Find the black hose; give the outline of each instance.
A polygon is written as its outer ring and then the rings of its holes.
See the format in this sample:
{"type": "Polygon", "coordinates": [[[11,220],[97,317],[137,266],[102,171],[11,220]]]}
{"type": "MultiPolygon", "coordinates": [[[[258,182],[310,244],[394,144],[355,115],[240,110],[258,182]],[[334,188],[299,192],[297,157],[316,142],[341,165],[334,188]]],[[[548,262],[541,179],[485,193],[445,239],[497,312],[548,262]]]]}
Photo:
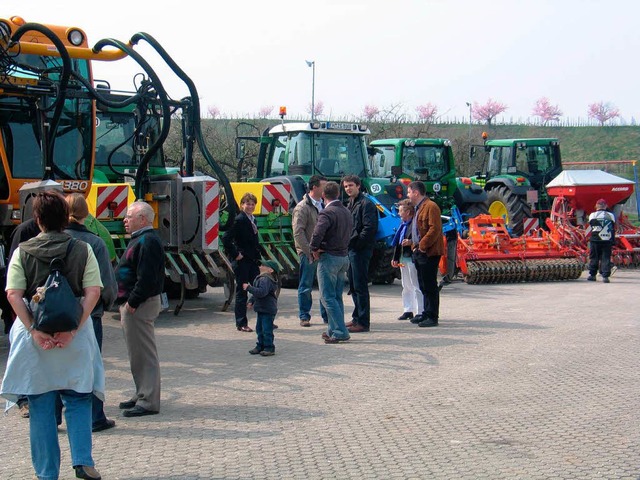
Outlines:
{"type": "MultiPolygon", "coordinates": [[[[190,78],[175,62],[161,45],[151,35],[142,32],[132,35],[130,42],[135,45],[142,39],[150,44],[178,77],[187,85],[192,101],[192,107],[190,110],[190,120],[194,130],[194,135],[201,152],[204,157],[216,174],[226,194],[226,198],[228,217],[224,224],[219,225],[221,230],[228,230],[233,224],[238,209],[228,177],[218,163],[214,160],[205,143],[202,135],[199,97],[196,86],[190,78]]],[[[187,166],[188,170],[192,167],[187,166]]]]}
{"type": "Polygon", "coordinates": [[[55,107],[53,115],[50,122],[49,135],[48,135],[45,153],[45,170],[44,179],[52,179],[53,169],[53,155],[56,135],[55,134],[61,119],[68,84],[72,69],[70,57],[66,48],[62,41],[58,39],[54,32],[47,27],[43,25],[35,23],[26,23],[18,28],[11,38],[12,43],[18,42],[27,31],[36,31],[46,36],[53,44],[57,49],[62,61],[62,70],[60,78],[58,94],[55,101],[55,107]]]}
{"type": "Polygon", "coordinates": [[[135,194],[137,199],[144,199],[143,182],[143,178],[146,172],[148,164],[155,154],[161,147],[168,136],[170,128],[171,115],[169,105],[169,98],[159,78],[148,62],[129,46],[118,40],[112,39],[103,39],[96,43],[94,47],[94,51],[99,52],[106,46],[113,46],[121,50],[126,53],[138,63],[148,75],[159,98],[162,108],[163,116],[162,129],[160,135],[143,156],[138,167],[135,178],[135,194]]]}

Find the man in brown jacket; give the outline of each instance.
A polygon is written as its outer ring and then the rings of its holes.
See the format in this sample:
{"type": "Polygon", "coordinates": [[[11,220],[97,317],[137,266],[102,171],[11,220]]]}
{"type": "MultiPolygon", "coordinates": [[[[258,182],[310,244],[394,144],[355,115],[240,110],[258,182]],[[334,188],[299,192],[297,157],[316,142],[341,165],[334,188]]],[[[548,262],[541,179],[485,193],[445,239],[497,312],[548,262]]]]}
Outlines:
{"type": "Polygon", "coordinates": [[[416,211],[412,227],[412,238],[413,260],[417,269],[420,288],[424,297],[424,312],[410,320],[422,327],[433,327],[438,326],[439,310],[439,291],[437,281],[438,266],[441,257],[444,253],[444,247],[441,216],[441,211],[437,204],[427,197],[425,186],[422,182],[414,181],[408,185],[408,197],[414,206],[416,211]]]}

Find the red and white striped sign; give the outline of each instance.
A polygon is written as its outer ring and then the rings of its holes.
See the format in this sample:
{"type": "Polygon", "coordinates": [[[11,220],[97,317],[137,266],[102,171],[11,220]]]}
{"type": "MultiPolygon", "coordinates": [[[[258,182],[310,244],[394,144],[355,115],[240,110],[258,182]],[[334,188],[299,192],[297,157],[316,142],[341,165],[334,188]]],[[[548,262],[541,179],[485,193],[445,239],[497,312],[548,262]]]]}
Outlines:
{"type": "Polygon", "coordinates": [[[219,183],[215,180],[205,181],[204,190],[204,196],[203,201],[205,214],[203,234],[204,239],[203,244],[203,250],[207,253],[218,250],[219,234],[219,183]]]}
{"type": "Polygon", "coordinates": [[[527,235],[532,234],[535,230],[539,228],[539,220],[536,218],[526,218],[523,222],[523,235],[527,235]]]}
{"type": "Polygon", "coordinates": [[[128,185],[119,185],[111,186],[97,186],[96,219],[102,219],[121,218],[125,216],[128,205],[128,185]]]}
{"type": "Polygon", "coordinates": [[[278,213],[287,213],[289,210],[289,204],[291,195],[290,192],[290,185],[287,185],[279,183],[270,184],[264,185],[262,195],[262,214],[271,212],[278,213]]]}

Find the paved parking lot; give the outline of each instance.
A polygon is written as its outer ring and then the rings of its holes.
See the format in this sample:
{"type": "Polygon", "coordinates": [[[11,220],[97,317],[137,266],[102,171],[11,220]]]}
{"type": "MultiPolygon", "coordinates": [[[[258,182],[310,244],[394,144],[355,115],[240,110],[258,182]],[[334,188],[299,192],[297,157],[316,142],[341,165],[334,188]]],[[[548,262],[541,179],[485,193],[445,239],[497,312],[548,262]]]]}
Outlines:
{"type": "MultiPolygon", "coordinates": [[[[221,313],[222,294],[216,289],[186,304],[179,316],[164,312],[156,324],[163,383],[161,415],[125,420],[116,406],[133,392],[120,325],[114,314],[106,315],[104,357],[107,376],[107,415],[117,421],[117,428],[94,435],[94,458],[104,479],[475,479],[639,479],[640,402],[639,271],[619,270],[609,285],[581,280],[559,283],[474,286],[456,282],[442,290],[440,328],[421,328],[395,318],[401,313],[400,284],[372,287],[372,332],[353,335],[350,343],[326,346],[319,337],[323,329],[317,320],[310,329],[298,326],[295,290],[282,290],[276,335],[277,356],[257,358],[246,353],[254,346],[255,334],[236,332],[231,312],[221,313]]],[[[0,479],[32,479],[27,422],[13,409],[0,420],[4,449],[0,462],[0,479]]],[[[61,478],[73,478],[64,427],[60,435],[63,457],[61,478]]],[[[4,371],[8,348],[7,337],[0,337],[0,372],[4,371]]]]}

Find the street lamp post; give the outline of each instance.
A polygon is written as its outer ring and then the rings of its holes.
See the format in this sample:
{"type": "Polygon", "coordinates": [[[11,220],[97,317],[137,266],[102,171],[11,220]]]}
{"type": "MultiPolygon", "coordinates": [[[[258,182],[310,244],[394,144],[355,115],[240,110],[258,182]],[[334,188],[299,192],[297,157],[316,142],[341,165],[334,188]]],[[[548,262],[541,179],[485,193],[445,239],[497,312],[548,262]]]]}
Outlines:
{"type": "Polygon", "coordinates": [[[315,104],[314,100],[315,90],[315,61],[313,61],[305,60],[308,66],[312,68],[312,92],[311,113],[311,120],[314,121],[315,117],[315,104]]]}
{"type": "Polygon", "coordinates": [[[471,153],[472,131],[472,103],[470,102],[466,102],[467,107],[468,105],[469,111],[469,129],[468,134],[469,154],[469,167],[471,164],[471,153]]]}

